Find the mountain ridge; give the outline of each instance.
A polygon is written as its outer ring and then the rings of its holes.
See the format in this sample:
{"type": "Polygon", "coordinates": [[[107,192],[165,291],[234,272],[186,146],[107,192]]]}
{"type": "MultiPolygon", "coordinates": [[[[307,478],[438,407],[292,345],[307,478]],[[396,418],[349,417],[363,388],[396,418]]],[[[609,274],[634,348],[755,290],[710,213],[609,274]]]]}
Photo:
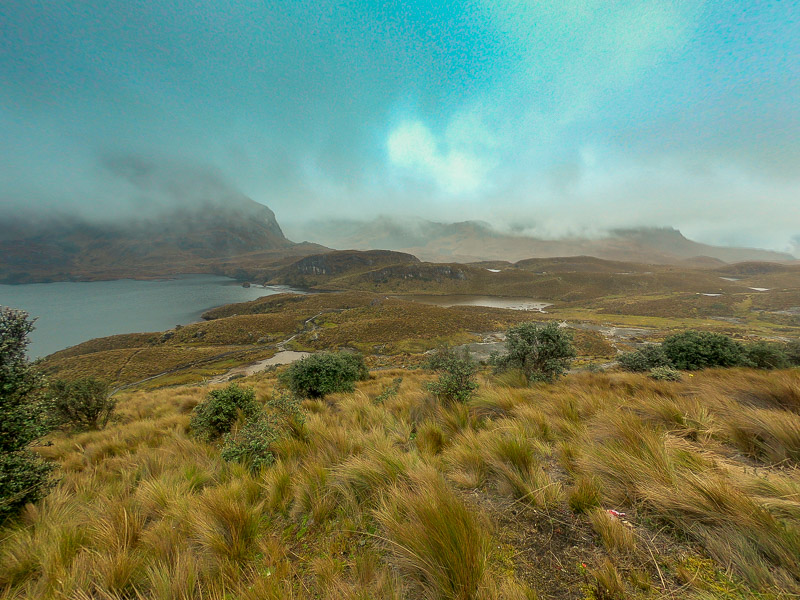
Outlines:
{"type": "Polygon", "coordinates": [[[144,278],[199,272],[225,274],[236,266],[230,263],[253,262],[255,254],[263,263],[325,251],[325,247],[307,243],[297,244],[286,238],[271,209],[248,198],[238,196],[220,201],[199,203],[193,206],[166,207],[159,211],[122,223],[58,214],[44,219],[33,219],[22,216],[5,220],[0,226],[0,282],[18,283],[66,280],[114,279],[124,277],[144,278]]]}
{"type": "Polygon", "coordinates": [[[599,258],[629,262],[664,264],[682,264],[686,261],[702,263],[712,259],[730,263],[752,261],[779,262],[791,262],[797,259],[790,254],[761,249],[713,246],[688,239],[678,230],[670,227],[622,228],[610,230],[607,236],[595,239],[576,236],[558,239],[547,239],[530,236],[517,232],[506,233],[493,228],[490,224],[480,221],[465,221],[453,223],[443,223],[418,219],[397,219],[379,217],[370,221],[337,221],[308,226],[304,231],[307,237],[332,248],[361,250],[378,248],[409,253],[429,262],[457,262],[466,263],[497,260],[514,262],[534,257],[591,256],[599,258]]]}

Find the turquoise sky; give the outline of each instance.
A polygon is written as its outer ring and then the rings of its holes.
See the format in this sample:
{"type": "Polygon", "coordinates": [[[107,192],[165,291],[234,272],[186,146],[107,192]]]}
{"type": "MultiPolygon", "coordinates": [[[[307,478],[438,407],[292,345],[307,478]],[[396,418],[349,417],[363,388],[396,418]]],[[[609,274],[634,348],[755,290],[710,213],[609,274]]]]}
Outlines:
{"type": "Polygon", "coordinates": [[[800,234],[800,4],[796,2],[593,1],[523,2],[496,0],[428,2],[84,0],[80,1],[3,0],[0,9],[0,203],[18,210],[81,212],[101,218],[135,215],[163,204],[195,201],[230,187],[270,206],[288,227],[304,220],[396,214],[450,220],[477,218],[542,234],[597,233],[612,227],[669,224],[702,241],[791,249],[800,234]]]}

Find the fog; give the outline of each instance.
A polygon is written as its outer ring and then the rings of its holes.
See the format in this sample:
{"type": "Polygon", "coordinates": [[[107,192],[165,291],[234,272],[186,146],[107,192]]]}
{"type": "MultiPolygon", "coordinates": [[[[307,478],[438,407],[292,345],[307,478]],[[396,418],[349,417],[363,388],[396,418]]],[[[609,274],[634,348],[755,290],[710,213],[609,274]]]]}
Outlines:
{"type": "Polygon", "coordinates": [[[523,3],[500,0],[393,4],[361,2],[220,3],[95,1],[34,3],[10,0],[0,10],[0,197],[4,215],[127,221],[173,208],[250,198],[271,207],[291,238],[302,235],[306,221],[394,216],[451,222],[478,218],[496,227],[544,237],[597,236],[618,227],[672,226],[698,241],[798,252],[800,229],[800,37],[793,3],[667,1],[523,3]]]}

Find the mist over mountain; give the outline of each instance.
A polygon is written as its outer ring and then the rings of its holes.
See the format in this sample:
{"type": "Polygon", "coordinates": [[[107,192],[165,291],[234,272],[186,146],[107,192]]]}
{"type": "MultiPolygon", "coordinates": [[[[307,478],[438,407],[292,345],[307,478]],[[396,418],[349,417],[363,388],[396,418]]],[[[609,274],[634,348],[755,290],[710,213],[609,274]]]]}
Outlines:
{"type": "MultiPolygon", "coordinates": [[[[291,254],[296,245],[285,237],[272,210],[241,195],[221,201],[198,202],[190,205],[162,206],[144,213],[142,217],[100,221],[81,216],[59,215],[35,219],[18,216],[0,222],[0,281],[13,282],[168,275],[187,272],[219,272],[221,260],[262,252],[291,254]]],[[[296,255],[305,254],[301,246],[296,255]]]]}
{"type": "Polygon", "coordinates": [[[388,213],[442,222],[480,218],[498,224],[537,220],[537,237],[558,238],[583,229],[673,225],[693,239],[716,245],[754,246],[789,252],[800,227],[800,96],[797,91],[800,56],[796,2],[714,3],[701,0],[608,3],[597,0],[561,3],[479,0],[472,2],[367,3],[272,2],[199,5],[188,0],[125,2],[9,1],[0,9],[0,201],[5,212],[67,213],[100,222],[228,194],[230,188],[275,210],[280,222],[338,218],[365,219],[388,213]]]}
{"type": "Polygon", "coordinates": [[[680,231],[669,227],[650,227],[615,229],[589,236],[574,235],[553,239],[526,234],[522,231],[502,231],[483,221],[466,221],[455,223],[442,223],[422,219],[394,218],[385,216],[368,221],[343,220],[311,222],[293,228],[293,235],[313,240],[330,247],[340,249],[381,249],[408,252],[426,261],[443,262],[470,262],[495,260],[516,261],[534,257],[589,256],[613,260],[668,264],[692,260],[700,264],[702,258],[725,262],[756,261],[791,261],[795,259],[791,254],[760,249],[716,246],[699,243],[686,238],[680,231]]]}

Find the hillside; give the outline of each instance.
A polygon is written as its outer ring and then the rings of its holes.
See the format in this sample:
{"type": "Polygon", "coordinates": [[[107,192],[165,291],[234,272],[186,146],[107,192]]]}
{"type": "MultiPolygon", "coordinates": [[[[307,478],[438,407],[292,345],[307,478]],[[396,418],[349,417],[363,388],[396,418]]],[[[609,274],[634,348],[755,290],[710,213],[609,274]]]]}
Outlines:
{"type": "Polygon", "coordinates": [[[0,526],[0,598],[154,599],[193,598],[289,598],[515,600],[790,600],[800,593],[798,473],[800,371],[735,368],[682,373],[680,381],[657,381],[647,375],[619,372],[616,354],[688,329],[726,333],[741,341],[798,339],[800,329],[799,267],[750,263],[706,269],[613,262],[587,256],[467,265],[423,263],[403,253],[349,251],[310,256],[281,266],[282,277],[307,277],[327,292],[275,295],[209,310],[200,322],[162,332],[114,336],[90,341],[48,356],[41,364],[51,378],[100,377],[118,388],[116,417],[105,430],[53,432],[35,451],[57,464],[59,480],[47,499],[24,509],[19,521],[0,526]],[[286,402],[279,380],[281,354],[340,349],[362,351],[371,375],[353,391],[299,403],[300,419],[276,437],[263,437],[275,462],[253,470],[224,454],[225,441],[205,442],[192,433],[192,411],[210,392],[229,382],[254,389],[260,406],[270,415],[286,402]],[[436,375],[421,369],[429,350],[448,344],[486,353],[500,346],[509,326],[529,321],[557,321],[573,335],[578,356],[569,373],[556,383],[527,385],[518,372],[497,373],[481,364],[474,397],[465,403],[441,401],[428,387],[436,375]],[[385,293],[392,288],[427,290],[431,299],[448,286],[458,290],[516,289],[553,294],[545,313],[480,306],[438,306],[385,293]],[[765,278],[787,286],[763,292],[765,278]]]}
{"type": "Polygon", "coordinates": [[[186,207],[167,209],[130,221],[94,221],[72,216],[33,219],[21,217],[0,222],[0,281],[8,283],[81,279],[106,279],[159,276],[183,273],[211,273],[235,275],[242,267],[261,268],[286,258],[300,256],[325,249],[313,244],[295,244],[286,238],[270,209],[243,196],[235,196],[186,207]]]}
{"type": "Polygon", "coordinates": [[[665,264],[677,264],[687,260],[696,261],[700,266],[711,258],[725,262],[760,261],[793,261],[794,257],[785,253],[749,248],[719,247],[693,242],[673,228],[645,228],[612,230],[604,237],[594,239],[575,237],[547,239],[518,234],[500,232],[487,223],[472,221],[453,223],[441,223],[417,219],[397,219],[382,217],[368,222],[346,221],[332,221],[316,224],[312,223],[299,228],[307,239],[313,239],[331,248],[364,250],[377,248],[408,252],[428,262],[471,262],[495,260],[517,261],[533,257],[588,256],[620,261],[665,264]]]}
{"type": "MultiPolygon", "coordinates": [[[[206,443],[191,434],[191,412],[215,386],[206,384],[121,392],[115,420],[102,431],[56,432],[36,451],[59,466],[59,483],[45,500],[24,510],[21,522],[0,527],[0,594],[5,598],[336,598],[516,600],[791,599],[800,591],[797,456],[798,372],[706,371],[679,382],[656,382],[642,374],[578,373],[555,384],[526,388],[513,378],[482,373],[476,395],[468,403],[439,404],[426,389],[433,376],[412,368],[377,370],[354,391],[302,402],[302,422],[269,444],[275,463],[257,470],[223,459],[220,442],[206,443]]],[[[267,371],[236,382],[254,387],[261,405],[280,395],[275,374],[267,371]]]]}
{"type": "MultiPolygon", "coordinates": [[[[516,263],[498,262],[466,264],[421,262],[411,255],[394,252],[376,252],[340,251],[334,253],[303,258],[274,273],[268,282],[328,290],[358,290],[376,293],[441,295],[450,294],[518,297],[589,307],[588,301],[611,301],[635,303],[660,296],[681,301],[688,299],[717,306],[750,300],[757,306],[768,306],[773,310],[791,310],[800,305],[800,264],[749,263],[710,268],[681,265],[664,265],[611,261],[590,257],[566,257],[527,259],[516,263]],[[332,260],[335,268],[321,267],[332,260]]],[[[730,316],[727,308],[722,308],[719,316],[730,316]]]]}

